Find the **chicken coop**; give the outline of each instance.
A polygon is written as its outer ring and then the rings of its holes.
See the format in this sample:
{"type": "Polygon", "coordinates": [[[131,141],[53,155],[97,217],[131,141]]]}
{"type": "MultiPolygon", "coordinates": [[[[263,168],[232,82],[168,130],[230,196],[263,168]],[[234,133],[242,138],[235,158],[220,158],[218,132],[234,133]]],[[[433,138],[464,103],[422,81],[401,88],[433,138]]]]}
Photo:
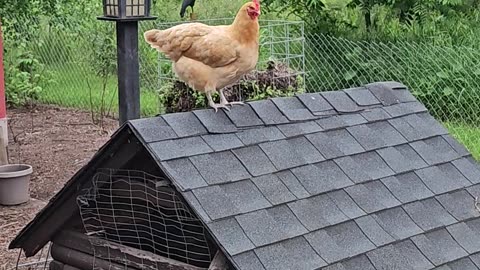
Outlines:
{"type": "MultiPolygon", "coordinates": [[[[270,96],[285,96],[304,91],[305,85],[305,54],[304,21],[259,20],[260,26],[260,41],[259,60],[255,70],[246,75],[237,83],[225,89],[226,98],[232,100],[245,100],[260,99],[270,96]]],[[[158,80],[157,85],[162,95],[176,99],[171,101],[165,101],[169,105],[180,104],[178,108],[166,108],[168,112],[186,111],[195,108],[193,97],[195,93],[184,83],[177,79],[172,70],[172,63],[163,54],[158,53],[158,80]],[[169,96],[170,92],[175,93],[169,96]]],[[[222,18],[197,21],[210,25],[227,25],[232,23],[232,18],[222,18]]],[[[168,22],[155,25],[156,29],[165,29],[184,22],[168,22]]]]}
{"type": "Polygon", "coordinates": [[[83,168],[79,170],[10,244],[9,248],[21,248],[27,257],[33,256],[51,241],[49,266],[51,270],[90,270],[99,269],[122,270],[215,270],[414,269],[480,269],[480,165],[468,150],[454,138],[402,84],[394,82],[379,82],[356,88],[252,101],[226,112],[208,109],[166,114],[156,117],[127,121],[83,168]]]}

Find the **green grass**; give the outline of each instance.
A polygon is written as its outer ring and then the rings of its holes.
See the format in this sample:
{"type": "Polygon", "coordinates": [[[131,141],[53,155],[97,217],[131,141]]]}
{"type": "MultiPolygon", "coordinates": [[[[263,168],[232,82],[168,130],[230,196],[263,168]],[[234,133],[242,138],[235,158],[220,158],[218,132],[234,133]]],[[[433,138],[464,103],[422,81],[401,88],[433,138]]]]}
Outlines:
{"type": "Polygon", "coordinates": [[[445,122],[444,125],[456,139],[462,143],[472,154],[474,158],[480,161],[480,127],[473,127],[465,124],[461,124],[450,122],[445,122]]]}
{"type": "MultiPolygon", "coordinates": [[[[53,104],[66,107],[78,108],[78,109],[99,111],[102,106],[102,99],[105,108],[111,112],[118,112],[118,99],[117,82],[116,75],[108,78],[104,92],[103,90],[103,79],[87,71],[80,66],[69,65],[60,67],[48,67],[52,81],[44,86],[44,88],[40,95],[40,102],[48,104],[53,104]]],[[[160,112],[160,106],[157,95],[154,91],[150,90],[141,89],[141,114],[144,116],[151,116],[160,112]]]]}

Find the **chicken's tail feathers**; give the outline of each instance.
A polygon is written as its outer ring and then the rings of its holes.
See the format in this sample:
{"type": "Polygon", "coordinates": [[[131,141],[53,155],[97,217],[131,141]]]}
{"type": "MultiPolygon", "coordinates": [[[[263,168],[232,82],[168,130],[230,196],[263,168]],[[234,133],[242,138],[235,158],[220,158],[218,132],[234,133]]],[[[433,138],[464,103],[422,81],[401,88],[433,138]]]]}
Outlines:
{"type": "Polygon", "coordinates": [[[147,30],[149,31],[144,32],[144,37],[147,43],[151,45],[156,45],[156,44],[158,41],[158,35],[160,31],[161,30],[153,29],[151,30],[147,30]]]}

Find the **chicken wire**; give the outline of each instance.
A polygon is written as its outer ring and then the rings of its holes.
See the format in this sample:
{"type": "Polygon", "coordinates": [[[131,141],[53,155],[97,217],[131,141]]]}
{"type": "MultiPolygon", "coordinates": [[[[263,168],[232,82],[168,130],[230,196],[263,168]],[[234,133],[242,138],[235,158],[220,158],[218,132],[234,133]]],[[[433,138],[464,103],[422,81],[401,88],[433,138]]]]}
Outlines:
{"type": "MultiPolygon", "coordinates": [[[[274,90],[300,92],[304,91],[305,71],[305,50],[304,27],[303,21],[263,20],[259,20],[260,28],[259,57],[255,70],[246,75],[241,79],[226,89],[229,93],[225,95],[236,100],[244,100],[256,96],[268,90],[274,90]],[[249,97],[242,96],[247,92],[249,97]],[[255,83],[258,87],[250,87],[255,83]],[[251,90],[244,90],[250,88],[251,90]]],[[[160,94],[173,90],[174,91],[182,87],[178,84],[185,84],[178,80],[174,74],[171,61],[165,57],[163,53],[158,53],[158,64],[159,62],[158,74],[160,94]]],[[[194,22],[200,22],[209,25],[228,25],[233,22],[233,18],[221,18],[217,19],[201,20],[194,22]]],[[[180,21],[178,22],[168,22],[155,24],[155,28],[160,29],[165,29],[185,22],[180,21]]]]}
{"type": "MultiPolygon", "coordinates": [[[[145,251],[199,267],[208,267],[214,255],[207,240],[207,233],[201,222],[182,200],[174,189],[164,178],[153,176],[141,171],[100,169],[92,179],[92,187],[86,190],[83,195],[76,197],[85,230],[88,235],[145,251]]],[[[112,259],[101,254],[96,249],[110,250],[109,246],[102,245],[95,241],[90,241],[94,251],[94,258],[110,261],[112,259]]],[[[125,258],[121,261],[128,262],[125,252],[125,258]]]]}
{"type": "Polygon", "coordinates": [[[49,242],[34,256],[28,258],[24,257],[21,249],[18,250],[18,255],[17,260],[14,267],[2,269],[0,266],[1,270],[49,270],[49,263],[53,260],[51,256],[51,247],[53,243],[49,242]]]}
{"type": "Polygon", "coordinates": [[[310,92],[325,91],[355,87],[378,81],[395,81],[402,82],[411,90],[413,95],[421,101],[435,118],[443,123],[455,137],[459,140],[473,153],[476,158],[480,158],[480,50],[466,47],[457,47],[437,46],[426,43],[418,43],[398,41],[394,42],[356,41],[319,34],[311,34],[306,36],[306,89],[310,92]]]}

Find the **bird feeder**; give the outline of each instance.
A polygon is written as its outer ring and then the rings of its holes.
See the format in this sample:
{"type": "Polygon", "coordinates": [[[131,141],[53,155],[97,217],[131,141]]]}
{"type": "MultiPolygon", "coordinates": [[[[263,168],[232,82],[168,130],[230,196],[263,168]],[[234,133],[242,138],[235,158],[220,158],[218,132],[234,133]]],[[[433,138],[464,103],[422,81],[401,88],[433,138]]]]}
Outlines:
{"type": "Polygon", "coordinates": [[[128,120],[140,118],[140,97],[138,47],[138,21],[145,20],[153,20],[157,18],[150,15],[151,0],[103,0],[103,16],[98,17],[99,20],[116,21],[117,47],[117,67],[119,107],[119,121],[121,125],[128,120]]]}
{"type": "Polygon", "coordinates": [[[103,19],[118,20],[140,20],[144,18],[150,19],[150,10],[151,0],[103,0],[103,19]]]}

